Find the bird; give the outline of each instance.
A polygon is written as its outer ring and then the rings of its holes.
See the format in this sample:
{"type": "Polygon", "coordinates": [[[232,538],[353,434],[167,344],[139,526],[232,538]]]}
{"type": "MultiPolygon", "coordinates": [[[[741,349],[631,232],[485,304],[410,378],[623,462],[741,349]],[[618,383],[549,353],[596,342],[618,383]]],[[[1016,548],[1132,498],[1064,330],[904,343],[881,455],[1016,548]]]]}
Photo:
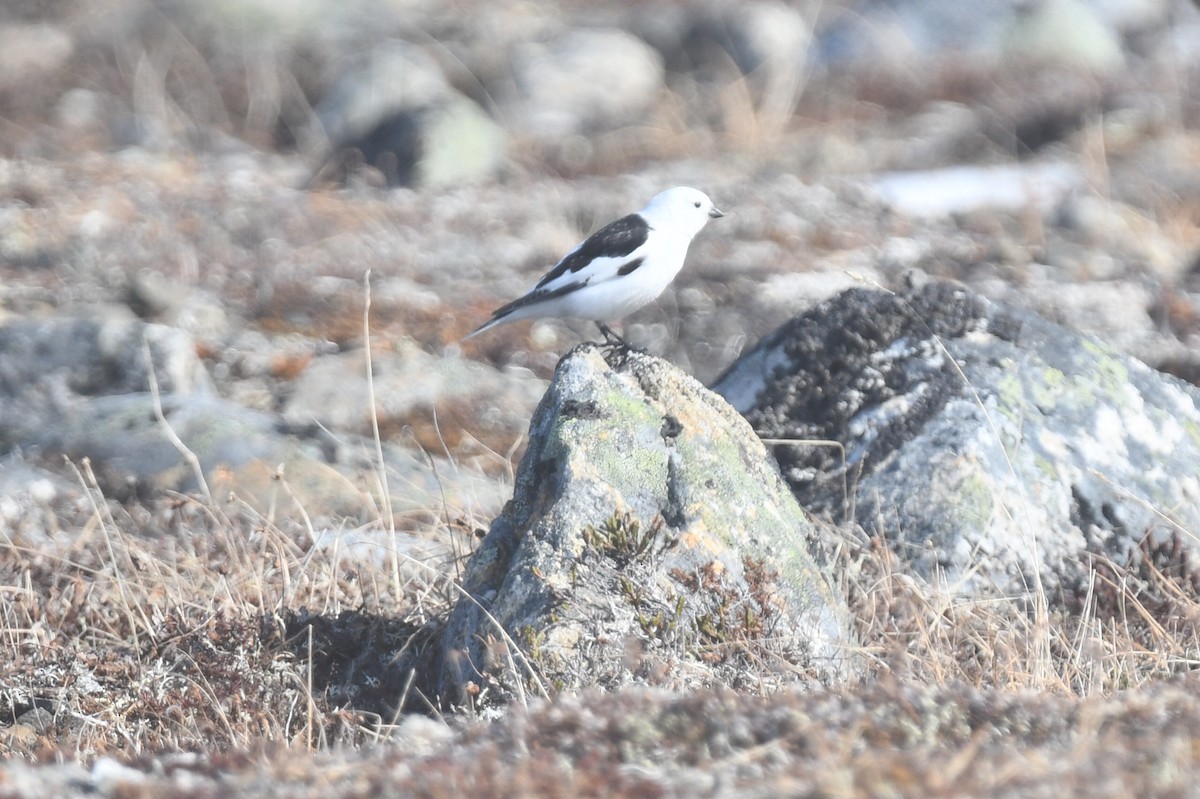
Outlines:
{"type": "Polygon", "coordinates": [[[501,324],[529,318],[570,317],[595,321],[608,344],[630,348],[628,343],[604,323],[622,318],[657,298],[681,270],[691,241],[710,220],[725,216],[705,193],[692,187],[670,188],[654,196],[643,209],[612,222],[596,231],[559,260],[528,293],[494,311],[489,320],[464,337],[464,341],[501,324]]]}

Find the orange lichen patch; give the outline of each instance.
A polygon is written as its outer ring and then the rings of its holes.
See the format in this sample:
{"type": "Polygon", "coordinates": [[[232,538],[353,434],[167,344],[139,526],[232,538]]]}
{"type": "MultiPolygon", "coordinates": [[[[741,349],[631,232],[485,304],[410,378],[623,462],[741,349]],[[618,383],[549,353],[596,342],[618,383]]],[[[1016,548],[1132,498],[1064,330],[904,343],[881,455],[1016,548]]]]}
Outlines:
{"type": "Polygon", "coordinates": [[[440,453],[448,449],[453,452],[464,439],[464,422],[470,423],[474,421],[471,404],[466,403],[445,403],[435,415],[432,409],[420,408],[400,416],[387,417],[379,420],[380,437],[388,441],[415,441],[424,451],[440,453]]]}
{"type": "MultiPolygon", "coordinates": [[[[277,285],[269,298],[255,309],[255,322],[266,331],[281,334],[297,333],[302,335],[321,338],[341,345],[362,341],[364,334],[364,296],[360,285],[347,281],[347,289],[334,293],[318,293],[300,282],[277,285]]],[[[373,345],[400,338],[411,338],[426,349],[437,349],[456,342],[469,332],[470,317],[462,313],[452,313],[443,305],[411,305],[396,301],[372,299],[368,322],[373,345]]]]}
{"type": "Polygon", "coordinates": [[[472,398],[441,400],[433,407],[420,407],[402,415],[380,419],[380,435],[384,440],[415,443],[427,452],[440,453],[448,451],[456,457],[466,457],[486,452],[505,453],[513,446],[514,432],[503,426],[488,425],[480,418],[478,401],[472,398]]]}
{"type": "Polygon", "coordinates": [[[270,366],[271,375],[277,379],[293,380],[299,377],[312,361],[313,357],[312,353],[283,353],[275,356],[272,360],[270,366]]]}
{"type": "Polygon", "coordinates": [[[269,300],[256,309],[256,323],[266,331],[280,334],[297,333],[326,339],[340,344],[362,338],[362,299],[348,294],[343,295],[315,294],[309,288],[297,282],[276,286],[269,300]]]}
{"type": "Polygon", "coordinates": [[[304,195],[306,210],[336,224],[339,232],[343,234],[352,234],[363,230],[377,223],[372,214],[364,214],[362,202],[348,197],[344,192],[310,191],[304,195]]]}
{"type": "Polygon", "coordinates": [[[195,345],[195,352],[200,359],[209,361],[217,359],[220,354],[220,349],[209,342],[197,341],[195,345]]]}

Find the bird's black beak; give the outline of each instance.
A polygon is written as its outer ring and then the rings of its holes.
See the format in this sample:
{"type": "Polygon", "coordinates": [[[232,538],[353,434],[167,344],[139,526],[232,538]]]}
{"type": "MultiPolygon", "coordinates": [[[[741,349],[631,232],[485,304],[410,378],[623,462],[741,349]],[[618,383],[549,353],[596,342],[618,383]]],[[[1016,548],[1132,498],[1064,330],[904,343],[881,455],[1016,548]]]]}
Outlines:
{"type": "Polygon", "coordinates": [[[708,215],[711,218],[719,218],[724,216],[725,214],[714,206],[709,212],[708,215]]]}

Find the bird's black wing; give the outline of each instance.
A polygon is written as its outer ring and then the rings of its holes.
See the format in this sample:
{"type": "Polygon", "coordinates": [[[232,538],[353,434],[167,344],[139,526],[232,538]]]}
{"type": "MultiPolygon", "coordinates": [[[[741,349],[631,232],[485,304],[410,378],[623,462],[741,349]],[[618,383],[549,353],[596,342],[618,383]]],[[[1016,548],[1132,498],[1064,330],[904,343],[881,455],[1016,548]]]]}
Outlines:
{"type": "Polygon", "coordinates": [[[500,319],[521,308],[534,303],[567,295],[588,285],[590,279],[579,280],[551,289],[535,289],[527,294],[495,310],[492,314],[492,320],[500,319]]]}
{"type": "Polygon", "coordinates": [[[598,258],[619,258],[629,255],[643,245],[647,240],[651,227],[641,215],[634,213],[617,220],[598,230],[577,247],[565,256],[540,280],[535,288],[540,288],[569,272],[576,273],[598,258]]]}

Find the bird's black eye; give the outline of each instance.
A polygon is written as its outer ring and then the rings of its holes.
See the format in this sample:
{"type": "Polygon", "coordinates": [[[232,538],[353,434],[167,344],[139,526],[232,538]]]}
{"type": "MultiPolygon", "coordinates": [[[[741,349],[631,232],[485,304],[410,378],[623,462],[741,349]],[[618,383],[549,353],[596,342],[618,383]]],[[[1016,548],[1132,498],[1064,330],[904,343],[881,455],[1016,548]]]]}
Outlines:
{"type": "Polygon", "coordinates": [[[700,201],[696,201],[694,204],[694,207],[699,208],[701,207],[701,203],[700,201]]]}

